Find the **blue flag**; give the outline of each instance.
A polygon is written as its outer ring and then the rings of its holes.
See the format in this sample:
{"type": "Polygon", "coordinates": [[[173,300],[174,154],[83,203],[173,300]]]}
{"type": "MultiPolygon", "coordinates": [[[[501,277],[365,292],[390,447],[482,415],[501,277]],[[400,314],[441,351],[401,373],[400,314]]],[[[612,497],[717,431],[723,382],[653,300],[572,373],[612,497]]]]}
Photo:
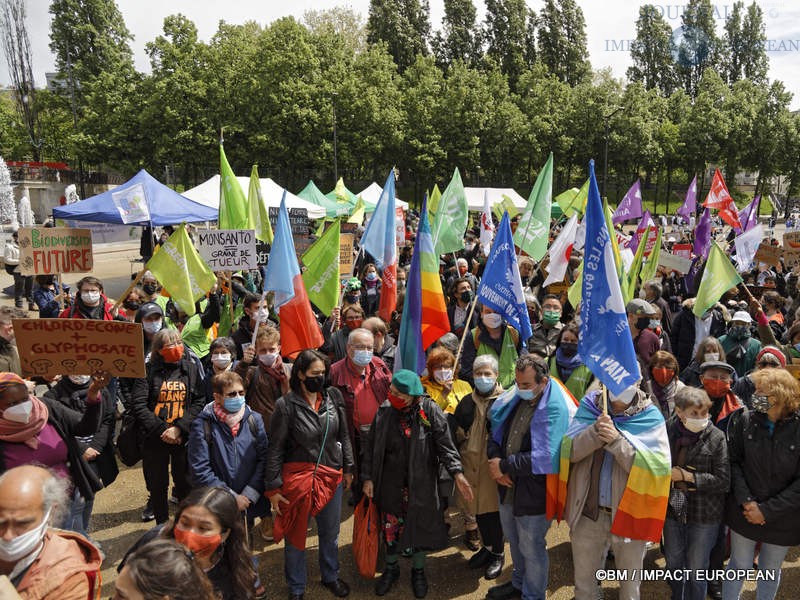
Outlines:
{"type": "Polygon", "coordinates": [[[395,263],[397,255],[396,240],[395,207],[396,203],[395,194],[395,179],[393,168],[387,177],[383,190],[370,220],[360,240],[361,247],[374,258],[377,268],[381,270],[395,263]]]}
{"type": "Polygon", "coordinates": [[[286,191],[284,190],[281,202],[272,245],[264,278],[264,291],[275,291],[275,307],[279,307],[288,302],[295,296],[294,279],[301,274],[294,246],[286,203],[286,191]]]}
{"type": "Polygon", "coordinates": [[[585,220],[586,231],[580,316],[581,321],[578,352],[594,375],[615,395],[634,384],[641,377],[614,260],[612,245],[604,215],[594,171],[594,160],[589,165],[590,181],[585,220]]]}
{"type": "Polygon", "coordinates": [[[484,270],[484,274],[477,291],[478,301],[499,314],[520,333],[520,339],[525,343],[533,334],[526,305],[516,257],[508,212],[505,212],[501,221],[484,270]]]}

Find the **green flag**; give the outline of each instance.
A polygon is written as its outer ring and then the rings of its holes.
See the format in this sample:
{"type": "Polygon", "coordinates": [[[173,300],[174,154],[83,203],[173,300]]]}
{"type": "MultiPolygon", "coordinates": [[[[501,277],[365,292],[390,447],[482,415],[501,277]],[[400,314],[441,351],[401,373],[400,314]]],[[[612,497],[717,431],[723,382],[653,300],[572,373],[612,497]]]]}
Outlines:
{"type": "Polygon", "coordinates": [[[465,190],[457,167],[449,184],[442,195],[439,205],[439,209],[432,223],[431,234],[435,249],[435,254],[440,255],[461,250],[464,246],[464,237],[466,230],[468,218],[468,205],[465,190]]]}
{"type": "Polygon", "coordinates": [[[272,244],[273,240],[273,233],[267,210],[262,198],[260,180],[258,174],[257,165],[253,165],[249,184],[248,195],[248,201],[250,225],[254,228],[256,238],[261,241],[267,243],[272,244]]]}
{"type": "Polygon", "coordinates": [[[220,199],[218,225],[220,229],[228,229],[239,230],[256,228],[250,222],[250,216],[245,195],[228,162],[222,144],[220,144],[220,199]]]}
{"type": "MultiPolygon", "coordinates": [[[[641,282],[647,282],[652,280],[655,275],[660,256],[662,239],[662,231],[659,227],[654,247],[641,270],[641,282]]],[[[646,246],[646,238],[644,242],[646,246]]]]}
{"type": "Polygon", "coordinates": [[[580,189],[576,190],[574,188],[563,193],[556,197],[557,202],[565,215],[569,218],[576,210],[581,216],[584,212],[588,199],[589,180],[587,180],[580,189]]]}
{"type": "Polygon", "coordinates": [[[302,276],[309,300],[317,306],[322,313],[329,316],[338,303],[339,296],[340,242],[340,220],[336,219],[332,225],[315,241],[301,257],[303,264],[307,267],[302,276]]]}
{"type": "Polygon", "coordinates": [[[646,244],[647,237],[649,236],[650,228],[648,227],[639,243],[631,268],[627,278],[627,284],[623,289],[623,298],[626,304],[632,299],[639,280],[646,244]]]}
{"type": "Polygon", "coordinates": [[[363,223],[365,216],[365,204],[362,198],[359,196],[355,206],[350,216],[347,220],[348,223],[354,223],[360,225],[363,223]]]}
{"type": "Polygon", "coordinates": [[[551,152],[547,161],[538,176],[529,197],[527,205],[519,222],[514,237],[515,245],[532,257],[534,261],[540,261],[546,253],[548,244],[552,197],[553,152],[551,152]]]}
{"type": "Polygon", "coordinates": [[[696,298],[693,310],[695,316],[700,317],[718,301],[725,292],[743,281],[731,262],[717,243],[713,240],[696,298]]]}
{"type": "Polygon", "coordinates": [[[575,280],[568,290],[568,297],[571,305],[577,309],[582,297],[582,281],[583,261],[577,271],[575,280]]]}
{"type": "Polygon", "coordinates": [[[429,217],[433,217],[436,213],[442,196],[437,184],[434,184],[433,190],[431,192],[429,196],[428,203],[428,211],[429,217]]]}
{"type": "Polygon", "coordinates": [[[209,267],[202,259],[193,245],[183,223],[178,228],[153,256],[147,263],[147,267],[164,287],[183,312],[190,316],[195,313],[195,302],[205,295],[214,285],[217,278],[209,267]]]}

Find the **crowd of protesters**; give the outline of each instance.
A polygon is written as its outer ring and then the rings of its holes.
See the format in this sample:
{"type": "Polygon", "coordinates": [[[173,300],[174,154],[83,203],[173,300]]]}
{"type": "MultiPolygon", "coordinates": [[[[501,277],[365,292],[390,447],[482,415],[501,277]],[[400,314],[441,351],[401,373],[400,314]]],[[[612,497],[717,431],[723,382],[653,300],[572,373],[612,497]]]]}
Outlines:
{"type": "MultiPolygon", "coordinates": [[[[115,598],[266,598],[280,576],[259,571],[249,535],[284,543],[284,577],[290,600],[303,599],[307,584],[306,535],[311,516],[316,520],[322,585],[336,598],[351,593],[338,559],[343,505],[371,501],[378,507],[385,558],[373,591],[382,597],[399,584],[401,556],[411,557],[410,590],[417,599],[427,596],[426,555],[452,544],[448,521],[463,520],[463,543],[472,553],[465,565],[492,581],[503,574],[508,543],[512,563],[510,581],[488,589],[489,599],[545,599],[548,587],[549,475],[537,470],[535,455],[544,442],[539,410],[557,389],[572,399],[573,432],[563,515],[570,528],[576,599],[595,599],[599,590],[595,574],[612,554],[617,569],[641,570],[650,541],[617,536],[614,527],[639,448],[637,423],[653,423],[668,447],[671,482],[660,547],[668,570],[689,575],[669,582],[674,599],[739,598],[741,578],[722,575],[757,566],[759,600],[775,598],[787,549],[800,543],[800,386],[789,369],[800,364],[798,271],[755,264],[742,286],[728,290],[714,307],[697,317],[692,310],[698,283],[661,267],[625,308],[642,379],[619,395],[606,394],[579,354],[580,323],[564,287],[543,289],[544,267],[521,255],[519,265],[533,335],[527,340],[497,312],[474,302],[487,257],[475,234],[468,230],[462,252],[441,258],[441,280],[451,332],[430,346],[424,372],[393,368],[417,218],[408,219],[409,238],[399,254],[397,310],[387,322],[377,316],[382,274],[369,257],[360,256],[355,276],[343,281],[341,306],[318,318],[326,342],[290,357],[282,354],[280,320],[260,293],[259,271],[223,276],[189,316],[150,273],[117,305],[106,296],[102,282],[90,275],[77,282],[74,297],[51,277],[39,277],[33,290],[14,272],[18,308],[0,308],[0,588],[11,586],[22,599],[98,598],[101,548],[90,540],[93,497],[118,476],[114,442],[119,414],[129,417],[140,452],[146,501],[141,520],[156,522],[119,564],[115,598]],[[20,317],[23,297],[44,317],[135,321],[142,324],[147,365],[144,379],[117,379],[104,372],[74,374],[46,381],[22,380],[11,318],[20,317]],[[222,316],[230,308],[238,319],[224,327],[222,316]]],[[[619,582],[620,598],[639,598],[639,580],[619,582]]],[[[565,283],[574,282],[581,260],[577,252],[571,259],[565,283]]],[[[690,241],[691,233],[675,232],[664,246],[690,241]]],[[[6,251],[6,268],[19,258],[6,251]]]]}

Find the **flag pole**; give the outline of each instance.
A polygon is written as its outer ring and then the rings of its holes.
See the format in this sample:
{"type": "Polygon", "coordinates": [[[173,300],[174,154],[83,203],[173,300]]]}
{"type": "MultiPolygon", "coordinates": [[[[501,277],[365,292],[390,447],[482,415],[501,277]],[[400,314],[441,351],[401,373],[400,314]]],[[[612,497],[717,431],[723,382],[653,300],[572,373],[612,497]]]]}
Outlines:
{"type": "Polygon", "coordinates": [[[466,335],[471,331],[469,326],[471,322],[478,299],[476,295],[472,302],[469,312],[464,325],[464,331],[461,337],[455,359],[455,365],[458,365],[465,341],[466,335]]]}
{"type": "Polygon", "coordinates": [[[601,384],[602,395],[603,401],[603,414],[608,416],[608,390],[605,385],[601,384]]]}
{"type": "Polygon", "coordinates": [[[119,309],[119,308],[130,293],[136,286],[143,277],[147,270],[146,264],[142,269],[137,275],[128,287],[118,299],[115,303],[112,308],[112,312],[119,309]]]}

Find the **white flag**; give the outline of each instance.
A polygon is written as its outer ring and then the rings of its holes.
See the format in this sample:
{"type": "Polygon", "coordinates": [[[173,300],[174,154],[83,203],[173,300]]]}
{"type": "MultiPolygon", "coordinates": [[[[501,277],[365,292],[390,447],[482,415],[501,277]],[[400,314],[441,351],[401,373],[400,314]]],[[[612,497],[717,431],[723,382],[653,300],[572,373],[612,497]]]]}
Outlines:
{"type": "Polygon", "coordinates": [[[764,237],[763,226],[759,224],[742,234],[736,237],[735,241],[737,269],[740,273],[746,271],[749,267],[753,260],[760,244],[764,237]]]}
{"type": "Polygon", "coordinates": [[[577,212],[574,212],[562,229],[558,236],[549,249],[550,262],[547,268],[548,272],[548,278],[543,282],[543,287],[563,281],[569,263],[569,259],[576,239],[577,229],[577,212]]]}
{"type": "Polygon", "coordinates": [[[483,249],[484,255],[487,256],[490,254],[490,249],[495,232],[495,228],[489,203],[488,192],[485,190],[484,199],[484,206],[480,221],[480,237],[479,239],[483,249]]]}

